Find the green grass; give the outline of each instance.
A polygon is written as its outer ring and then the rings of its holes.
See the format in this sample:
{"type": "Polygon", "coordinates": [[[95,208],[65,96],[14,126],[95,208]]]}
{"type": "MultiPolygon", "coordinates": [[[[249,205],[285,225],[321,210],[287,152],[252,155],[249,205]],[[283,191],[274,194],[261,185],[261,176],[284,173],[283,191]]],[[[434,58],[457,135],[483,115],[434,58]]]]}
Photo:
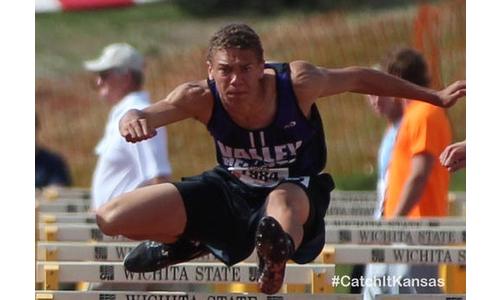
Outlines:
{"type": "Polygon", "coordinates": [[[451,178],[450,187],[449,189],[453,191],[466,191],[466,173],[465,169],[452,174],[451,178]]]}

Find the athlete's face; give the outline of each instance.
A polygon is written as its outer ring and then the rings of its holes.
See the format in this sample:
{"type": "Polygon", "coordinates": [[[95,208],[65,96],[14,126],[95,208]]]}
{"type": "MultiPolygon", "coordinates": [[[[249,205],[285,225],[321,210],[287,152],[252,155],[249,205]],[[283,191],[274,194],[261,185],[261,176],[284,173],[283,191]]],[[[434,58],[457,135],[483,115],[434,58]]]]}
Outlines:
{"type": "Polygon", "coordinates": [[[211,61],[207,61],[209,76],[216,81],[217,88],[223,99],[227,101],[240,101],[250,98],[258,92],[260,81],[264,73],[264,62],[258,59],[255,53],[251,50],[245,49],[246,50],[231,48],[225,49],[217,50],[212,57],[211,61]]]}

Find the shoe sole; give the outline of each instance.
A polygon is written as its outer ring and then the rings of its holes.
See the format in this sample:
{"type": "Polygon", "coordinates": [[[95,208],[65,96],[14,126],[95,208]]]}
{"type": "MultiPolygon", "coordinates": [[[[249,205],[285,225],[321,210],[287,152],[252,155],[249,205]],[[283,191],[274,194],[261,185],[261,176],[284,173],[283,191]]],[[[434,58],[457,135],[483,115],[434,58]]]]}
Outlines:
{"type": "Polygon", "coordinates": [[[259,222],[256,234],[256,247],[259,260],[259,275],[258,282],[261,292],[268,294],[274,294],[278,292],[283,283],[285,273],[286,263],[288,258],[287,251],[288,251],[286,235],[281,226],[273,217],[265,217],[259,222]]]}

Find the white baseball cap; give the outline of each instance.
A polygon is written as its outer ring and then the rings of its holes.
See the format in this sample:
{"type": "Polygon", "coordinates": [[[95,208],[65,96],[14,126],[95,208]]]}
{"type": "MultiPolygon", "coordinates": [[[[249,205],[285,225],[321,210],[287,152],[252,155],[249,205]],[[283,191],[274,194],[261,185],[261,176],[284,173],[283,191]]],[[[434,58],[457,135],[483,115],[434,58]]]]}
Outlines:
{"type": "Polygon", "coordinates": [[[124,43],[116,43],[107,46],[104,48],[100,57],[94,60],[85,61],[84,66],[88,71],[99,72],[115,68],[124,68],[133,70],[142,71],[144,64],[144,60],[142,56],[135,48],[128,44],[124,43]]]}

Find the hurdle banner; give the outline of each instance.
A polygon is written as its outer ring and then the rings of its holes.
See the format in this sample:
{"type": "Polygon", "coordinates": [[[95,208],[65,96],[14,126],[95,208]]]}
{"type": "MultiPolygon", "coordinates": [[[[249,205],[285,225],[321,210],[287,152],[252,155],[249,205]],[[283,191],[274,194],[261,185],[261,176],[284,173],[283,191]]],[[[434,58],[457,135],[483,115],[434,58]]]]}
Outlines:
{"type": "MultiPolygon", "coordinates": [[[[90,208],[90,203],[76,203],[70,200],[67,200],[60,203],[56,201],[52,202],[42,202],[40,206],[40,212],[88,212],[90,208]]],[[[327,210],[326,214],[332,216],[343,216],[347,215],[354,216],[372,216],[374,213],[375,207],[359,207],[355,206],[353,207],[348,205],[344,206],[340,206],[330,205],[327,210]]]]}
{"type": "Polygon", "coordinates": [[[339,245],[333,246],[327,245],[322,253],[331,253],[332,258],[331,261],[340,264],[358,264],[375,263],[398,264],[431,265],[443,264],[466,265],[466,246],[415,246],[399,245],[383,246],[353,245],[339,245]]]}
{"type": "Polygon", "coordinates": [[[376,191],[357,191],[339,190],[335,190],[330,193],[330,198],[336,201],[359,202],[376,202],[377,198],[377,194],[376,191]]]}
{"type": "MultiPolygon", "coordinates": [[[[55,188],[50,187],[36,192],[42,202],[46,200],[60,202],[66,200],[90,201],[90,190],[87,188],[63,188],[59,187],[55,188]]],[[[375,205],[377,201],[377,195],[375,191],[337,191],[335,190],[330,194],[331,204],[350,203],[353,205],[366,206],[375,205]]],[[[449,192],[448,198],[450,202],[465,202],[465,192],[449,192]]]]}
{"type": "MultiPolygon", "coordinates": [[[[333,244],[383,244],[402,243],[410,245],[441,245],[462,244],[466,244],[466,232],[464,227],[411,228],[396,228],[390,227],[368,228],[344,227],[326,226],[326,243],[333,244]]],[[[41,240],[52,241],[112,241],[119,242],[131,240],[121,236],[108,236],[103,234],[95,224],[39,224],[39,234],[41,240]]]]}
{"type": "Polygon", "coordinates": [[[440,217],[442,218],[435,217],[419,219],[398,218],[387,220],[385,219],[377,220],[371,217],[360,218],[344,217],[339,216],[337,217],[327,216],[325,219],[325,225],[340,227],[344,226],[357,227],[381,227],[385,226],[398,227],[439,227],[466,226],[466,219],[462,217],[440,217]]]}
{"type": "MultiPolygon", "coordinates": [[[[329,263],[348,264],[385,263],[392,264],[396,263],[437,265],[438,264],[449,264],[466,265],[466,246],[417,246],[395,245],[384,246],[360,245],[326,245],[322,252],[317,258],[315,262],[319,262],[323,260],[323,256],[328,255],[332,256],[329,263]]],[[[38,260],[47,261],[122,261],[129,252],[133,250],[138,243],[101,243],[63,242],[39,242],[37,246],[38,260]]],[[[192,260],[191,262],[218,262],[219,260],[210,254],[192,260]]],[[[255,251],[243,262],[257,262],[257,257],[255,251]]]]}
{"type": "Polygon", "coordinates": [[[131,242],[133,241],[122,236],[112,236],[104,235],[97,226],[96,224],[75,224],[65,223],[63,224],[39,224],[39,234],[40,240],[51,241],[94,241],[117,242],[131,242]]]}
{"type": "Polygon", "coordinates": [[[466,244],[466,233],[465,228],[449,227],[442,227],[427,229],[417,228],[399,229],[383,227],[372,229],[349,228],[335,227],[331,228],[327,225],[326,236],[326,243],[335,244],[344,244],[348,243],[355,244],[384,244],[401,243],[409,245],[441,245],[466,244]]]}
{"type": "MultiPolygon", "coordinates": [[[[139,243],[137,242],[125,242],[121,243],[109,242],[94,242],[90,243],[78,242],[44,242],[42,241],[37,243],[37,259],[41,261],[123,261],[127,254],[131,252],[139,243]]],[[[220,262],[217,258],[211,254],[208,254],[192,260],[190,262],[220,262]]],[[[257,262],[256,257],[250,256],[251,258],[245,262],[257,262]]]]}
{"type": "Polygon", "coordinates": [[[90,208],[91,208],[90,203],[69,203],[47,202],[41,202],[40,205],[40,212],[44,213],[47,212],[60,212],[58,213],[65,212],[69,213],[78,212],[88,212],[90,208]]]}
{"type": "Polygon", "coordinates": [[[91,213],[41,213],[40,216],[40,222],[47,224],[64,223],[83,224],[81,223],[92,224],[96,224],[96,219],[95,214],[91,213]]]}
{"type": "MultiPolygon", "coordinates": [[[[367,191],[345,190],[335,190],[330,193],[331,200],[332,199],[335,201],[360,202],[369,202],[373,201],[376,202],[377,196],[377,191],[367,191]]],[[[448,198],[451,203],[456,201],[461,202],[466,202],[466,193],[461,191],[449,191],[448,194],[448,198]]]]}
{"type": "Polygon", "coordinates": [[[375,207],[343,207],[329,206],[326,212],[326,215],[329,216],[373,216],[375,211],[375,207]]]}
{"type": "MultiPolygon", "coordinates": [[[[257,279],[257,265],[248,263],[240,263],[230,267],[220,263],[183,263],[164,268],[155,272],[141,273],[133,273],[126,270],[121,262],[37,262],[36,278],[37,282],[44,282],[47,290],[57,287],[59,282],[77,282],[81,281],[94,282],[118,282],[181,283],[255,283],[257,279]]],[[[312,284],[315,273],[325,274],[323,284],[331,284],[330,281],[335,272],[335,264],[309,264],[305,265],[287,264],[284,283],[291,284],[312,284]]]]}
{"type": "Polygon", "coordinates": [[[361,300],[363,295],[355,294],[282,294],[268,295],[253,293],[234,293],[228,294],[224,293],[168,292],[114,291],[89,291],[85,292],[73,291],[36,291],[36,300],[306,300],[310,299],[321,300],[361,300]]]}
{"type": "MultiPolygon", "coordinates": [[[[371,217],[360,217],[356,218],[344,216],[325,216],[325,225],[343,227],[341,226],[362,227],[380,227],[384,226],[405,227],[421,227],[466,226],[466,219],[463,217],[429,217],[420,219],[398,218],[388,220],[384,219],[378,220],[371,217]]],[[[92,224],[96,223],[95,213],[89,212],[76,212],[72,213],[62,212],[46,212],[40,214],[40,223],[83,223],[92,224]]]]}

